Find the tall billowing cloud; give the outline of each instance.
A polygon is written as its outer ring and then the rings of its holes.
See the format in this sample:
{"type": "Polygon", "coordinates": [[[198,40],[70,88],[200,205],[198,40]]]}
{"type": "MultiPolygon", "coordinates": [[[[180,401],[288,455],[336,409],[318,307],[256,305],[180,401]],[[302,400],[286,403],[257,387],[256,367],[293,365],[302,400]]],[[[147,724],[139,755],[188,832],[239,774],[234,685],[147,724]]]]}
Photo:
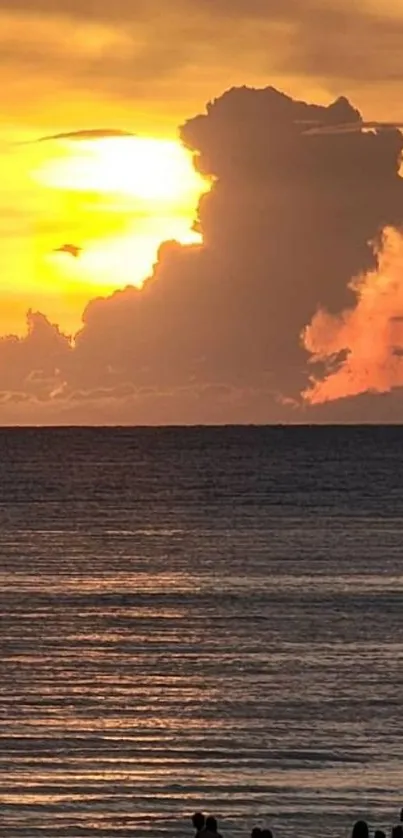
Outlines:
{"type": "Polygon", "coordinates": [[[77,339],[77,351],[93,362],[111,353],[114,369],[126,346],[126,376],[137,360],[137,376],[157,385],[162,381],[171,386],[192,380],[229,382],[237,386],[266,387],[275,397],[282,393],[296,398],[307,382],[307,355],[301,348],[300,333],[320,307],[334,314],[353,304],[355,295],[349,284],[352,277],[376,265],[370,242],[386,225],[395,224],[403,217],[403,187],[398,172],[402,140],[399,131],[318,136],[306,135],[306,126],[316,121],[322,124],[360,123],[360,114],[343,98],[326,108],[302,104],[272,89],[252,90],[244,88],[230,91],[208,106],[207,113],[188,121],[182,128],[182,139],[194,152],[198,170],[214,179],[213,189],[201,199],[197,224],[205,244],[201,247],[184,248],[174,244],[163,245],[152,279],[139,295],[129,290],[88,306],[83,330],[77,339]],[[115,333],[114,349],[96,342],[110,327],[115,333]]]}
{"type": "MultiPolygon", "coordinates": [[[[56,366],[58,380],[48,397],[61,410],[74,404],[75,416],[88,416],[89,404],[107,405],[99,421],[105,421],[113,398],[120,403],[120,413],[113,412],[114,421],[144,421],[147,415],[170,421],[279,421],[301,417],[297,407],[310,385],[312,354],[318,364],[316,379],[329,378],[328,360],[340,371],[350,345],[340,333],[341,325],[366,294],[350,280],[366,274],[368,287],[379,281],[377,253],[371,242],[381,242],[382,230],[403,225],[403,182],[399,175],[403,139],[398,129],[363,131],[361,115],[343,96],[327,107],[298,102],[272,88],[261,89],[234,88],[209,104],[205,113],[187,121],[181,130],[183,142],[193,151],[197,168],[213,180],[212,190],[201,199],[196,225],[203,236],[203,245],[182,246],[173,241],[162,244],[154,271],[141,291],[129,287],[108,298],[91,301],[84,314],[82,329],[56,366]],[[311,125],[335,127],[334,133],[308,131],[311,125]],[[358,130],[340,133],[336,126],[348,124],[358,130]]],[[[394,345],[399,346],[399,312],[394,310],[394,345]]],[[[365,329],[365,317],[354,324],[365,329]]],[[[352,393],[341,388],[335,396],[352,393]]]]}

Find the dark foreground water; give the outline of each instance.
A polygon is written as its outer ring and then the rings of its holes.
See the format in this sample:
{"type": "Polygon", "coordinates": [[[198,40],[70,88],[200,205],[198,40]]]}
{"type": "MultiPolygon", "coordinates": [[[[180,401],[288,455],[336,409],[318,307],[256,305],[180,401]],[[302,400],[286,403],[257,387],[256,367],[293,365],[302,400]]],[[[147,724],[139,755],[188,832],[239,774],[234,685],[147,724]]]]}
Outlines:
{"type": "Polygon", "coordinates": [[[0,430],[0,831],[3,836],[191,836],[187,815],[198,807],[218,814],[225,836],[247,836],[253,824],[268,822],[279,836],[345,836],[354,818],[368,815],[373,825],[388,826],[396,817],[403,795],[403,428],[338,428],[108,429],[0,430]]]}

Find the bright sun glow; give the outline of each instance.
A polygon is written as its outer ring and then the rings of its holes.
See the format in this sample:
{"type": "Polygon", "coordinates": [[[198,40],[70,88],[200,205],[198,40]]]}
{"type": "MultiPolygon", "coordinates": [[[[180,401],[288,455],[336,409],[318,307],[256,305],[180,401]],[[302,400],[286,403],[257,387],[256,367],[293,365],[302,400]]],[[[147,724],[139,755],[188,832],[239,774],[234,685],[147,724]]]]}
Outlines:
{"type": "Polygon", "coordinates": [[[136,137],[120,137],[92,140],[68,141],[64,143],[67,153],[64,158],[48,162],[38,174],[42,182],[52,187],[117,194],[136,197],[148,201],[177,202],[199,194],[207,185],[193,167],[190,154],[176,141],[136,137]]]}
{"type": "Polygon", "coordinates": [[[67,140],[54,142],[46,157],[33,171],[33,179],[53,197],[53,225],[55,233],[46,235],[46,251],[43,256],[43,276],[47,275],[48,286],[57,284],[75,291],[86,286],[89,298],[129,284],[140,285],[150,275],[162,240],[175,239],[184,244],[199,243],[202,237],[192,229],[200,196],[211,185],[195,171],[190,153],[177,141],[135,137],[108,138],[67,140]],[[56,250],[66,242],[82,248],[78,258],[56,250]]]}

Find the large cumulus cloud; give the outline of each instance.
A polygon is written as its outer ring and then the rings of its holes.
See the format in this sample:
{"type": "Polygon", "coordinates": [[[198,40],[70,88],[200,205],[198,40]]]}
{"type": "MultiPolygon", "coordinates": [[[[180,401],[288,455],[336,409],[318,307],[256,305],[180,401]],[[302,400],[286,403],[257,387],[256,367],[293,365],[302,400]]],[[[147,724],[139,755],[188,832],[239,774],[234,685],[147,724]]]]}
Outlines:
{"type": "MultiPolygon", "coordinates": [[[[73,346],[67,348],[56,331],[57,360],[46,366],[46,353],[38,365],[33,345],[29,352],[32,370],[46,379],[53,378],[48,400],[53,415],[63,410],[83,418],[102,406],[100,420],[123,421],[183,421],[277,421],[306,418],[312,408],[300,407],[312,373],[309,354],[315,351],[317,381],[328,374],[328,364],[341,364],[349,347],[337,344],[330,357],[307,342],[307,329],[321,310],[331,318],[356,307],[357,293],[351,278],[376,269],[378,256],[374,245],[386,227],[397,228],[403,223],[403,182],[399,175],[402,136],[398,130],[344,134],[306,135],[306,125],[360,124],[361,114],[343,97],[326,107],[301,103],[271,88],[260,90],[232,89],[208,105],[207,112],[187,121],[181,129],[183,142],[194,151],[196,167],[213,179],[212,191],[202,198],[196,223],[203,235],[204,245],[182,246],[170,241],[162,245],[153,274],[141,291],[129,288],[89,304],[73,346]]],[[[11,345],[7,339],[0,346],[0,361],[11,345]]]]}

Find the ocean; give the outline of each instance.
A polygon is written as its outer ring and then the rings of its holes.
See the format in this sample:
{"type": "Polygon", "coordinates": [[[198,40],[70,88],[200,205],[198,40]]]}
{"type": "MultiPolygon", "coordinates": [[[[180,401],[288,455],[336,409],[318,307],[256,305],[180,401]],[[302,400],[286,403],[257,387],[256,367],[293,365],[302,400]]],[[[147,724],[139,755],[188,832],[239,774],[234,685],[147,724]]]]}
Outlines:
{"type": "Polygon", "coordinates": [[[403,427],[251,427],[136,429],[0,429],[0,834],[9,838],[89,838],[194,836],[188,816],[197,809],[217,815],[223,837],[248,836],[253,825],[271,826],[277,838],[347,836],[355,819],[367,817],[371,825],[389,829],[403,804],[403,618],[403,427]]]}

